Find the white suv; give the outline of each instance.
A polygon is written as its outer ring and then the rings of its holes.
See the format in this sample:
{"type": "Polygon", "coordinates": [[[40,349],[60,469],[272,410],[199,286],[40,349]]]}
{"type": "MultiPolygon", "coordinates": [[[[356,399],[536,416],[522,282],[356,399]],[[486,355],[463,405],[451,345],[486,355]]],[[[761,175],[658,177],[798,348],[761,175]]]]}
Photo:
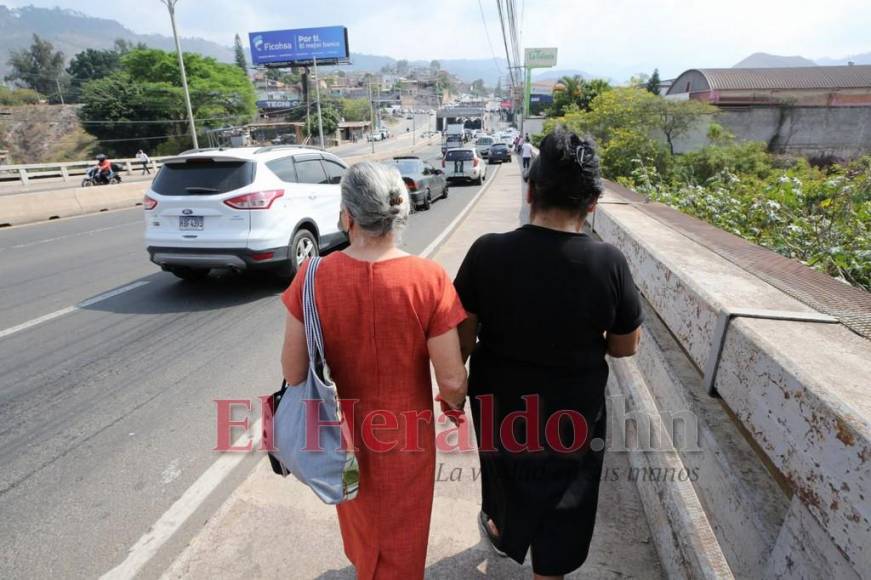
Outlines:
{"type": "Polygon", "coordinates": [[[273,269],[283,276],[293,276],[304,259],[346,242],[348,238],[339,229],[340,181],[347,167],[339,158],[327,152],[307,147],[284,145],[258,148],[203,149],[186,152],[167,160],[148,190],[144,201],[146,246],[152,262],[186,281],[205,278],[212,268],[226,268],[238,271],[257,269],[273,269]]]}

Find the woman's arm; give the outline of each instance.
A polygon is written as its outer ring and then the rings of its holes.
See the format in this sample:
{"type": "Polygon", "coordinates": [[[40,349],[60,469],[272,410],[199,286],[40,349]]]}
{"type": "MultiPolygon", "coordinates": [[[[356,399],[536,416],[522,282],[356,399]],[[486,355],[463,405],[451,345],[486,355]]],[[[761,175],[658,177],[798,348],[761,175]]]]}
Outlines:
{"type": "Polygon", "coordinates": [[[304,324],[288,313],[287,318],[284,342],[281,359],[283,375],[289,386],[299,385],[305,380],[308,370],[308,356],[304,324]]]}
{"type": "Polygon", "coordinates": [[[476,345],[477,341],[478,318],[476,314],[467,312],[467,318],[459,325],[458,330],[462,359],[465,364],[476,345]]]}
{"type": "Polygon", "coordinates": [[[613,358],[617,358],[633,356],[637,351],[641,336],[640,326],[632,332],[627,334],[615,334],[608,332],[606,336],[607,354],[613,358]]]}
{"type": "Polygon", "coordinates": [[[435,370],[436,381],[438,385],[441,398],[448,402],[453,408],[459,408],[464,402],[467,391],[467,376],[460,350],[460,343],[457,329],[454,328],[440,335],[428,339],[427,344],[429,355],[435,370]]]}

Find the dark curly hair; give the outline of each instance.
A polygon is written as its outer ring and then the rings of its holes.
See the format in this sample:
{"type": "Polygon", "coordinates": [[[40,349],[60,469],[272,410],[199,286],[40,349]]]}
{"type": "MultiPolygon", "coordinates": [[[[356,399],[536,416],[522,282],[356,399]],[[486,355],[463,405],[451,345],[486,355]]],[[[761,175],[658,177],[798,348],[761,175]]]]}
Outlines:
{"type": "Polygon", "coordinates": [[[599,159],[594,141],[591,137],[581,137],[559,124],[541,142],[539,156],[534,159],[529,170],[529,182],[533,192],[532,201],[534,209],[557,209],[574,212],[585,215],[589,205],[603,193],[599,159]]]}

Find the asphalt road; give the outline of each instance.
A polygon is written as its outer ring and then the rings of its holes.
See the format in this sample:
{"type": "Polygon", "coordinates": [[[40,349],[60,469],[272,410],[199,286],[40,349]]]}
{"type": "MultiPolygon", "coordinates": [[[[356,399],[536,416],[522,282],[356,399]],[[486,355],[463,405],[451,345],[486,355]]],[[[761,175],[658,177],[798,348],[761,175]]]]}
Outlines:
{"type": "MultiPolygon", "coordinates": [[[[0,578],[94,578],[115,567],[148,529],[216,459],[215,398],[250,399],[274,391],[280,380],[279,351],[285,312],[278,299],[282,284],[234,274],[215,278],[203,285],[190,285],[150,264],[144,249],[141,209],[130,209],[34,225],[0,230],[0,426],[0,578]],[[125,292],[74,308],[67,308],[117,289],[125,292]],[[30,326],[14,332],[8,330],[23,324],[30,326]]],[[[448,199],[435,202],[431,210],[412,215],[402,244],[407,251],[417,253],[427,246],[469,202],[479,187],[455,185],[448,199]]],[[[143,571],[143,577],[157,577],[258,460],[260,454],[250,454],[143,571]]],[[[434,145],[422,155],[435,161],[440,154],[434,145]]]]}

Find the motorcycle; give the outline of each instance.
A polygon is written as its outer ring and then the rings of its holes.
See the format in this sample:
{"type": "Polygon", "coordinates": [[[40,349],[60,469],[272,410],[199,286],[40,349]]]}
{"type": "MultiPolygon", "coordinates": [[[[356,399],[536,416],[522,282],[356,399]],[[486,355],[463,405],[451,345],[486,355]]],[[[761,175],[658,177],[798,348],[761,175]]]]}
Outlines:
{"type": "Polygon", "coordinates": [[[101,174],[98,167],[95,166],[88,169],[86,176],[82,181],[81,187],[87,187],[101,185],[119,184],[122,181],[121,176],[117,169],[113,165],[113,172],[109,178],[101,174]]]}

